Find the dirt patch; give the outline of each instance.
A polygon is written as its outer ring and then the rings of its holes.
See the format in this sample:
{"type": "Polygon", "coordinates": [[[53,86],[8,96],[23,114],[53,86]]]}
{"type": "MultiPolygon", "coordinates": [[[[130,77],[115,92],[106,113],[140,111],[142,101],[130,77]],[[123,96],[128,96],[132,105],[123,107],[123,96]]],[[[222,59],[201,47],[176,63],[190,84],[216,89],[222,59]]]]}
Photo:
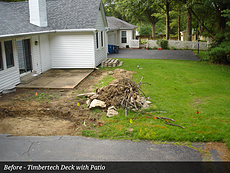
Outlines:
{"type": "Polygon", "coordinates": [[[214,142],[208,142],[207,144],[206,142],[205,151],[209,151],[213,149],[219,151],[217,152],[221,155],[219,156],[222,160],[223,161],[230,161],[230,151],[227,149],[226,144],[222,143],[214,142]]]}
{"type": "MultiPolygon", "coordinates": [[[[86,99],[77,97],[78,93],[91,92],[95,89],[92,87],[105,77],[109,73],[104,70],[96,70],[79,84],[75,89],[69,90],[60,90],[38,89],[18,89],[16,92],[0,96],[0,133],[5,134],[10,134],[16,136],[41,136],[70,135],[77,136],[81,135],[81,131],[86,128],[90,128],[91,125],[98,125],[99,118],[106,114],[106,113],[102,111],[98,112],[89,110],[86,104],[86,99]]],[[[125,77],[131,78],[133,72],[128,72],[122,69],[115,69],[113,76],[116,80],[125,77]]]]}

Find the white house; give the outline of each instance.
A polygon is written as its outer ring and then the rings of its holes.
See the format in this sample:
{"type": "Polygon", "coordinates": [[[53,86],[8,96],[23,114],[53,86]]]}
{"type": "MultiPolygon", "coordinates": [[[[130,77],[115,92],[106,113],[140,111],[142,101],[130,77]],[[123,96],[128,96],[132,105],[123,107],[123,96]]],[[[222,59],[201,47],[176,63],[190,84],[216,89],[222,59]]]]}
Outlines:
{"type": "Polygon", "coordinates": [[[103,60],[107,58],[107,36],[108,26],[103,5],[102,0],[30,0],[29,1],[17,2],[12,3],[0,1],[0,72],[0,92],[5,88],[19,84],[21,76],[32,72],[39,74],[53,68],[94,68],[100,64],[103,60]]]}
{"type": "Polygon", "coordinates": [[[130,47],[132,38],[133,39],[136,39],[136,32],[137,26],[131,24],[115,17],[109,16],[111,17],[105,17],[107,18],[107,22],[109,27],[108,38],[108,44],[119,45],[120,48],[123,48],[130,47]]]}

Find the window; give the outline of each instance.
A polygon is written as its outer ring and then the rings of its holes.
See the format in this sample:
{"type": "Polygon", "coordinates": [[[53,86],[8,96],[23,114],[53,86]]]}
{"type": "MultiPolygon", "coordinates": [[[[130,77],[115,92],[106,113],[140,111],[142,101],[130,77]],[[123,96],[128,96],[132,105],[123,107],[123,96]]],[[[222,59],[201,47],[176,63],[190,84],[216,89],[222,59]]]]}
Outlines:
{"type": "Polygon", "coordinates": [[[127,43],[127,40],[126,31],[121,31],[121,43],[127,43]]]}
{"type": "Polygon", "coordinates": [[[103,31],[101,31],[101,47],[104,47],[104,38],[103,31]]]}
{"type": "Polygon", "coordinates": [[[13,67],[14,65],[13,49],[12,45],[12,41],[6,41],[4,42],[5,50],[6,58],[7,68],[13,67]]]}
{"type": "Polygon", "coordinates": [[[0,71],[3,70],[3,62],[2,55],[1,42],[0,43],[0,71]]]}
{"type": "Polygon", "coordinates": [[[97,41],[99,41],[98,36],[98,31],[96,34],[96,46],[98,50],[99,46],[99,42],[97,41]]]}

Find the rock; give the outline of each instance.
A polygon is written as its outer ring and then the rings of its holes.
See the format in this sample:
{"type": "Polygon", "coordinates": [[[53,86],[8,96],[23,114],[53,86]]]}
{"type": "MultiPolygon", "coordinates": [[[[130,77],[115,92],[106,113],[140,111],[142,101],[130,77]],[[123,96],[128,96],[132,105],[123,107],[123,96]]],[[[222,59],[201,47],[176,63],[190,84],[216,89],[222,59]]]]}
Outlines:
{"type": "Polygon", "coordinates": [[[95,99],[91,102],[91,103],[89,107],[90,109],[93,108],[98,107],[105,108],[106,106],[105,102],[95,99]]]}
{"type": "Polygon", "coordinates": [[[112,107],[109,107],[107,113],[107,117],[112,117],[118,114],[118,112],[117,112],[115,107],[114,106],[110,106],[112,107]]]}
{"type": "Polygon", "coordinates": [[[115,73],[113,71],[109,71],[108,73],[109,75],[113,75],[115,73]]]}
{"type": "Polygon", "coordinates": [[[145,109],[149,107],[149,105],[146,101],[142,106],[142,109],[145,109]]]}
{"type": "Polygon", "coordinates": [[[147,104],[151,104],[151,101],[146,101],[147,104]]]}
{"type": "Polygon", "coordinates": [[[130,129],[126,129],[128,130],[125,132],[130,133],[135,129],[132,128],[128,128],[130,129]]]}

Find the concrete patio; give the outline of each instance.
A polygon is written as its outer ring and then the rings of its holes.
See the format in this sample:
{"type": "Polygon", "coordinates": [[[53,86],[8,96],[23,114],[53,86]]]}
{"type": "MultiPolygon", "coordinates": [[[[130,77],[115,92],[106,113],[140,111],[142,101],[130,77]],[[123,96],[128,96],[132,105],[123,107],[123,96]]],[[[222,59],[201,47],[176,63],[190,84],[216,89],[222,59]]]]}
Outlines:
{"type": "Polygon", "coordinates": [[[32,73],[27,75],[31,75],[29,76],[23,76],[21,79],[21,81],[25,81],[22,83],[15,87],[18,88],[31,88],[29,89],[36,88],[63,89],[71,89],[75,87],[83,80],[95,70],[93,69],[51,69],[42,74],[41,74],[38,76],[34,76],[34,81],[32,77],[30,76],[34,74],[32,73]],[[29,80],[28,83],[26,82],[27,78],[29,80]]]}

